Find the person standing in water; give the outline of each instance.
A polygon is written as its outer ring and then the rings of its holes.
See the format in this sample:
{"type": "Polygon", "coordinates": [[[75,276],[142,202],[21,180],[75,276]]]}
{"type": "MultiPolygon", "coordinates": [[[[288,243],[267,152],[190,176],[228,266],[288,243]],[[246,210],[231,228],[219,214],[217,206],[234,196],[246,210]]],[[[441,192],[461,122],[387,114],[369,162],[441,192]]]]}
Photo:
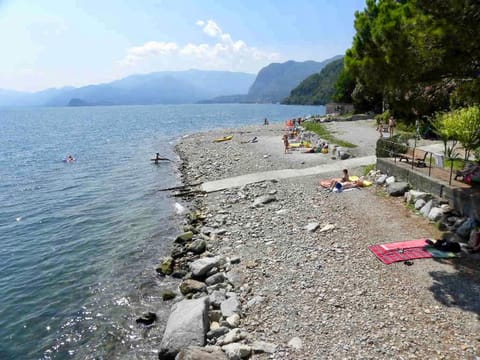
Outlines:
{"type": "Polygon", "coordinates": [[[155,164],[158,164],[158,162],[163,160],[170,161],[170,159],[160,156],[160,153],[157,152],[156,155],[156,157],[150,160],[154,161],[155,164]]]}

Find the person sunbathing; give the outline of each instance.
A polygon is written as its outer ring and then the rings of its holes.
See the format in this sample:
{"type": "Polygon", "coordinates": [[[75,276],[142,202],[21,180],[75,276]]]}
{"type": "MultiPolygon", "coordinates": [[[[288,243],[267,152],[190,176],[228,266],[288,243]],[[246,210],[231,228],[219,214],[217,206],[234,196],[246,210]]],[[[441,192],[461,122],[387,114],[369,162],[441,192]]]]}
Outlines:
{"type": "Polygon", "coordinates": [[[342,178],[338,179],[332,179],[330,184],[329,191],[335,191],[339,192],[343,190],[354,188],[359,188],[365,186],[365,182],[362,180],[355,177],[356,180],[352,180],[349,174],[348,169],[343,169],[343,174],[342,178]]]}

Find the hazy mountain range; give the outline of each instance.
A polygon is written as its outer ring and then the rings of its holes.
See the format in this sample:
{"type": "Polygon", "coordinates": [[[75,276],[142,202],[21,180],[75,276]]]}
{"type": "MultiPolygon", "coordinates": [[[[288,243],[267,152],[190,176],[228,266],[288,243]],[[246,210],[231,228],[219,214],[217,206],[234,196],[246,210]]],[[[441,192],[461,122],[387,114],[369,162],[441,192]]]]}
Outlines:
{"type": "Polygon", "coordinates": [[[0,89],[0,106],[64,106],[109,105],[160,104],[173,104],[207,102],[279,102],[290,94],[290,91],[308,76],[319,72],[324,66],[339,57],[335,57],[321,62],[310,61],[302,62],[289,61],[281,64],[275,63],[262,68],[258,75],[238,72],[193,70],[181,71],[168,71],[130,76],[108,83],[78,87],[53,88],[31,93],[0,89]]]}
{"type": "Polygon", "coordinates": [[[288,61],[284,63],[273,63],[261,69],[247,94],[224,96],[205,101],[211,103],[229,103],[233,102],[254,103],[274,103],[279,102],[289,96],[291,91],[299,85],[303,80],[312,75],[318,73],[327,65],[333,61],[342,58],[342,54],[320,62],[312,61],[299,62],[293,61],[288,61]]]}
{"type": "Polygon", "coordinates": [[[192,103],[208,98],[248,90],[255,78],[254,74],[236,72],[214,71],[190,70],[186,71],[169,71],[138,75],[134,75],[108,83],[95,85],[90,85],[78,88],[68,87],[56,89],[50,89],[33,93],[28,93],[5,90],[0,90],[0,106],[57,106],[80,105],[159,104],[192,103]]]}

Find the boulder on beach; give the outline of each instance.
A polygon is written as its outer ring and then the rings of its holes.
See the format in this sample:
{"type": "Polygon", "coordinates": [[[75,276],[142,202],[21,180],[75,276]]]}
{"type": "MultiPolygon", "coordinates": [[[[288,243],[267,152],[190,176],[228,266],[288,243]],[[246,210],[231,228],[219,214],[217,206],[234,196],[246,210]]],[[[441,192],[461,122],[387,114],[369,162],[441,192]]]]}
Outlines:
{"type": "Polygon", "coordinates": [[[176,354],[181,350],[190,346],[204,346],[206,341],[206,335],[209,325],[208,313],[209,305],[208,295],[199,299],[191,300],[183,300],[173,306],[166,327],[160,346],[159,359],[166,359],[164,360],[174,359],[176,354]]]}

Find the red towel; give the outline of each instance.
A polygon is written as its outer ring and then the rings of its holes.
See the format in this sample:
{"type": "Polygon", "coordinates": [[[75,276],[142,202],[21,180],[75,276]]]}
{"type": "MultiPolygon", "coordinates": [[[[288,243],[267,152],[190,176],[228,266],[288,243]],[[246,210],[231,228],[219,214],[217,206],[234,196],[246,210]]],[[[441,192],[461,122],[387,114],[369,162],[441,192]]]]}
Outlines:
{"type": "Polygon", "coordinates": [[[416,239],[418,240],[413,240],[391,243],[369,246],[369,249],[383,262],[388,265],[394,262],[404,261],[408,260],[424,258],[431,258],[434,256],[425,247],[429,245],[425,239],[416,239]]]}

